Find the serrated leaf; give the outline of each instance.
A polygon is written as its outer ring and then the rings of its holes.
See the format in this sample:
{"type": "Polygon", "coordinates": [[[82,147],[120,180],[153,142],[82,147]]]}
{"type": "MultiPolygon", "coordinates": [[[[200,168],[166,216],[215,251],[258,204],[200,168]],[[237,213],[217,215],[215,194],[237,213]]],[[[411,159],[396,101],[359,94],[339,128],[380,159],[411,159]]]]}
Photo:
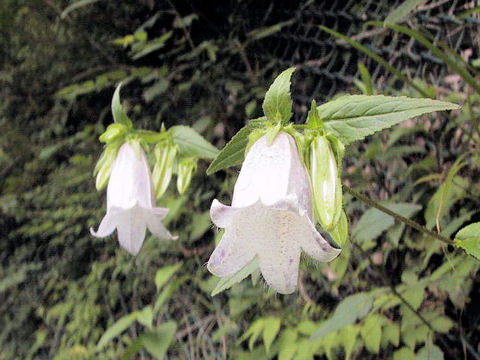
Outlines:
{"type": "Polygon", "coordinates": [[[113,339],[119,335],[123,332],[137,319],[138,314],[139,313],[135,312],[124,316],[119,319],[106,330],[100,339],[97,345],[97,348],[100,349],[102,348],[113,339]]]}
{"type": "Polygon", "coordinates": [[[176,333],[177,325],[175,322],[167,322],[160,325],[153,331],[148,332],[141,335],[142,342],[145,348],[149,353],[155,357],[160,360],[164,359],[166,353],[176,333]]]}
{"type": "Polygon", "coordinates": [[[367,315],[373,304],[373,299],[368,293],[358,293],[347,297],[339,303],[333,315],[327,320],[321,324],[321,325],[312,336],[313,340],[327,335],[334,331],[339,330],[348,325],[352,324],[359,319],[361,319],[367,315]]]}
{"type": "Polygon", "coordinates": [[[268,353],[271,345],[275,339],[280,329],[281,321],[279,318],[273,317],[269,317],[264,320],[263,336],[263,340],[266,350],[267,354],[268,353]]]}
{"type": "Polygon", "coordinates": [[[325,128],[333,132],[345,144],[360,140],[376,132],[390,127],[403,121],[417,116],[435,111],[460,109],[458,105],[451,103],[422,98],[395,97],[391,97],[380,95],[346,95],[326,103],[317,108],[319,115],[325,122],[325,128]]]}
{"type": "Polygon", "coordinates": [[[155,284],[157,288],[157,291],[168,282],[169,279],[179,270],[183,263],[179,262],[178,264],[162,267],[161,269],[157,270],[155,277],[155,284]]]}
{"type": "Polygon", "coordinates": [[[242,163],[245,157],[245,150],[249,141],[249,134],[256,129],[259,129],[263,127],[265,122],[265,118],[260,118],[251,121],[239,131],[233,137],[220,152],[212,162],[206,171],[208,176],[218,171],[229,167],[238,165],[242,163]]]}
{"type": "Polygon", "coordinates": [[[466,253],[473,256],[479,260],[480,260],[480,221],[469,225],[463,228],[456,234],[455,239],[455,245],[465,250],[466,253]]]}
{"type": "Polygon", "coordinates": [[[223,278],[219,281],[214,289],[210,295],[214,296],[223,291],[229,288],[235,284],[241,281],[254,272],[259,266],[258,258],[256,256],[251,262],[244,267],[238,272],[232,276],[223,278]]]}
{"type": "Polygon", "coordinates": [[[293,103],[291,97],[290,86],[291,77],[296,68],[289,68],[278,75],[266,93],[262,106],[264,113],[268,120],[275,122],[287,122],[293,116],[292,107],[293,103]]]}
{"type": "Polygon", "coordinates": [[[126,114],[121,104],[120,99],[120,91],[122,84],[120,83],[117,87],[114,93],[112,100],[111,108],[113,117],[114,118],[114,122],[125,125],[128,129],[133,127],[133,125],[131,121],[126,114]]]}
{"type": "Polygon", "coordinates": [[[393,9],[386,18],[384,22],[386,24],[393,24],[398,22],[402,20],[408,16],[416,7],[426,2],[426,0],[406,0],[401,4],[393,9]]]}
{"type": "Polygon", "coordinates": [[[187,126],[179,125],[170,128],[169,131],[173,138],[174,143],[178,145],[181,154],[187,157],[191,156],[200,158],[205,159],[213,159],[219,154],[219,150],[212,145],[193,129],[187,126]]]}

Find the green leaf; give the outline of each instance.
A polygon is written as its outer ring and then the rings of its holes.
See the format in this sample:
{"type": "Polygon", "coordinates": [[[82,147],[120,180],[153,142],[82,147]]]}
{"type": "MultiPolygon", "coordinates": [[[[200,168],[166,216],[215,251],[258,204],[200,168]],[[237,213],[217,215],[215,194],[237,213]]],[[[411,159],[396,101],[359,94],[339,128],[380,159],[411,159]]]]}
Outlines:
{"type": "Polygon", "coordinates": [[[219,153],[207,169],[207,175],[210,175],[218,171],[229,167],[238,165],[242,163],[245,157],[245,150],[249,141],[249,134],[256,129],[264,128],[265,118],[260,118],[251,121],[239,131],[233,137],[219,153]]]}
{"type": "Polygon", "coordinates": [[[396,323],[392,323],[388,324],[388,322],[385,327],[383,329],[382,335],[382,339],[396,347],[400,346],[399,345],[400,337],[400,328],[398,324],[396,323]]]}
{"type": "Polygon", "coordinates": [[[258,268],[259,266],[258,258],[256,256],[252,261],[235,274],[229,277],[223,278],[219,281],[214,289],[210,295],[214,296],[246,278],[248,276],[258,268]]]}
{"type": "Polygon", "coordinates": [[[171,343],[174,338],[177,328],[177,324],[173,321],[164,323],[157,327],[156,330],[145,333],[141,335],[141,338],[144,346],[147,351],[158,359],[160,360],[164,359],[166,353],[171,343]]]}
{"type": "Polygon", "coordinates": [[[352,324],[357,320],[361,319],[367,315],[373,304],[373,299],[368,293],[359,293],[357,294],[351,295],[340,302],[332,316],[324,322],[321,325],[312,336],[313,339],[323,337],[332,332],[339,330],[348,325],[352,324]]]}
{"type": "Polygon", "coordinates": [[[271,345],[275,339],[280,329],[281,321],[279,318],[273,317],[269,317],[264,320],[263,336],[263,340],[266,350],[267,354],[268,353],[271,345]]]}
{"type": "Polygon", "coordinates": [[[107,329],[100,339],[97,345],[97,348],[100,349],[102,348],[113,339],[119,335],[124,331],[137,319],[138,313],[134,311],[134,313],[129,314],[122,317],[118,320],[111,326],[107,329]]]}
{"type": "Polygon", "coordinates": [[[426,2],[426,0],[406,0],[401,4],[397,7],[392,10],[387,17],[384,22],[386,24],[393,24],[398,22],[404,19],[408,15],[418,6],[426,2]]]}
{"type": "Polygon", "coordinates": [[[147,306],[141,311],[137,312],[137,321],[143,325],[149,328],[151,328],[153,323],[153,311],[151,306],[147,306]]]}
{"type": "Polygon", "coordinates": [[[279,339],[279,347],[278,360],[292,360],[297,350],[297,333],[295,330],[286,328],[282,333],[279,339]]]}
{"type": "Polygon", "coordinates": [[[429,99],[401,97],[389,97],[381,95],[346,95],[326,103],[318,107],[318,112],[320,116],[325,122],[325,128],[333,132],[345,144],[360,140],[371,134],[399,123],[410,118],[435,111],[459,109],[458,105],[451,103],[429,99]]]}
{"type": "Polygon", "coordinates": [[[373,84],[371,77],[371,76],[367,68],[362,62],[358,62],[358,67],[363,83],[365,87],[365,95],[374,95],[373,84]]]}
{"type": "Polygon", "coordinates": [[[339,335],[340,342],[344,348],[345,354],[345,360],[349,360],[352,354],[357,337],[359,332],[359,328],[357,326],[353,325],[348,325],[339,331],[339,335]]]}
{"type": "Polygon", "coordinates": [[[433,344],[431,340],[426,343],[424,347],[423,347],[418,351],[416,355],[415,360],[442,360],[444,359],[444,355],[442,350],[437,346],[433,344]]]}
{"type": "Polygon", "coordinates": [[[382,331],[382,320],[381,316],[374,314],[375,315],[368,316],[360,331],[362,337],[365,343],[366,348],[371,352],[377,354],[379,354],[382,331]]]}
{"type": "Polygon", "coordinates": [[[480,260],[480,221],[469,225],[461,229],[456,235],[454,240],[456,246],[462,248],[467,254],[471,255],[480,260]]]}
{"type": "MultiPolygon", "coordinates": [[[[382,232],[386,230],[394,224],[394,218],[384,213],[377,209],[373,209],[366,210],[352,231],[352,237],[361,242],[365,242],[376,239],[382,232]]],[[[409,218],[421,209],[421,205],[406,203],[383,203],[382,205],[395,212],[405,217],[409,218]]]]}
{"type": "Polygon", "coordinates": [[[268,90],[265,95],[264,101],[262,105],[265,115],[269,121],[276,122],[287,122],[293,116],[292,107],[293,103],[291,98],[290,89],[291,76],[296,69],[292,67],[282,72],[274,81],[268,90]]]}
{"type": "Polygon", "coordinates": [[[124,111],[120,101],[120,91],[122,84],[120,83],[117,87],[114,93],[111,106],[113,118],[114,118],[114,122],[125,125],[128,128],[132,128],[133,124],[124,111]]]}
{"type": "Polygon", "coordinates": [[[176,263],[178,264],[162,267],[161,269],[157,270],[155,277],[155,284],[157,288],[157,291],[166,284],[171,277],[178,271],[183,264],[182,262],[176,263]]]}
{"type": "Polygon", "coordinates": [[[245,332],[237,341],[238,344],[249,338],[249,344],[248,346],[250,351],[252,350],[255,343],[255,342],[258,338],[262,332],[264,325],[265,318],[260,318],[255,320],[245,332]]]}
{"type": "Polygon", "coordinates": [[[416,310],[419,308],[423,301],[424,295],[424,286],[422,285],[418,285],[416,286],[408,286],[406,290],[402,295],[407,302],[416,310]]]}
{"type": "Polygon", "coordinates": [[[180,125],[170,127],[169,131],[173,137],[173,141],[179,146],[180,153],[185,156],[191,156],[200,158],[205,159],[214,159],[220,151],[207,141],[199,134],[196,131],[189,127],[180,125]]]}
{"type": "Polygon", "coordinates": [[[407,347],[404,347],[400,349],[395,351],[393,355],[393,360],[415,360],[415,353],[411,349],[407,347]]]}
{"type": "Polygon", "coordinates": [[[76,1],[71,4],[64,9],[60,16],[62,19],[66,18],[69,13],[79,8],[95,3],[100,1],[102,0],[78,0],[80,1],[76,1]]]}

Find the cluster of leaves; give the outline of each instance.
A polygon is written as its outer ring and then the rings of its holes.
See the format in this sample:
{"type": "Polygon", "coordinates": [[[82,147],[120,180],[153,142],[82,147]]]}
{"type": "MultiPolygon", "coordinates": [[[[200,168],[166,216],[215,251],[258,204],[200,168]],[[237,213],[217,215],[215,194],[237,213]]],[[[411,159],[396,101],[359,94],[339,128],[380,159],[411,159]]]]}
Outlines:
{"type": "MultiPolygon", "coordinates": [[[[279,297],[264,288],[255,274],[214,298],[210,294],[232,286],[209,277],[203,265],[220,235],[211,229],[208,208],[213,196],[228,198],[234,178],[220,172],[205,180],[203,176],[194,176],[190,190],[179,196],[170,186],[160,204],[171,208],[166,224],[179,238],[177,243],[162,243],[148,237],[139,256],[132,260],[112,239],[94,240],[87,231],[103,216],[103,194],[96,192],[92,172],[101,149],[97,140],[110,122],[110,98],[119,81],[124,84],[124,106],[138,127],[161,131],[162,122],[168,127],[188,125],[221,148],[245,124],[245,120],[259,115],[266,87],[281,68],[277,63],[248,64],[250,44],[280,30],[289,23],[246,31],[244,38],[235,33],[214,36],[195,27],[203,19],[188,7],[178,9],[168,2],[154,5],[147,0],[136,3],[82,0],[73,3],[5,0],[0,5],[0,76],[2,100],[0,104],[0,225],[1,231],[0,254],[0,359],[56,358],[75,359],[162,358],[168,349],[169,358],[303,359],[322,358],[382,358],[405,359],[462,358],[464,352],[478,354],[478,312],[475,308],[478,262],[465,254],[347,196],[344,207],[351,220],[351,240],[334,263],[320,265],[302,264],[299,294],[279,297]]],[[[441,43],[391,22],[388,26],[437,51],[438,58],[459,78],[457,87],[446,81],[437,90],[421,79],[413,79],[379,59],[405,86],[382,88],[383,94],[441,98],[465,105],[461,110],[419,118],[350,147],[344,161],[344,182],[365,191],[389,209],[414,220],[471,250],[477,235],[475,225],[456,231],[478,219],[478,157],[469,151],[480,142],[478,130],[479,100],[472,58],[468,63],[441,43]]],[[[316,110],[347,144],[370,134],[358,131],[347,119],[349,106],[341,97],[316,110]]],[[[241,163],[251,131],[264,125],[254,119],[230,141],[224,163],[219,156],[209,172],[241,163]]],[[[361,79],[355,79],[361,97],[379,92],[367,69],[360,64],[361,79]]],[[[367,47],[347,37],[346,42],[371,57],[367,47]]],[[[231,28],[242,28],[242,21],[233,16],[227,21],[239,21],[231,28]]],[[[206,170],[206,164],[200,162],[198,174],[206,170]]]]}

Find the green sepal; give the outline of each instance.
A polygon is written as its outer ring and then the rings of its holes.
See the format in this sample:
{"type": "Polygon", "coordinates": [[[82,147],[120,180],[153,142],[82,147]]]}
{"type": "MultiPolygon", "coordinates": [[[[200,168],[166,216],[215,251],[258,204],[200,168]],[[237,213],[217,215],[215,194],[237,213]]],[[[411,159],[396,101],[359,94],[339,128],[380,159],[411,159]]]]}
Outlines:
{"type": "Polygon", "coordinates": [[[99,141],[105,143],[109,143],[118,139],[124,135],[127,131],[127,129],[125,125],[118,123],[114,123],[109,125],[103,134],[99,136],[99,141]]]}
{"type": "Polygon", "coordinates": [[[115,123],[122,124],[126,126],[128,128],[133,128],[133,124],[125,112],[121,104],[120,99],[120,91],[122,84],[120,83],[117,87],[114,93],[111,106],[113,118],[115,123]]]}
{"type": "Polygon", "coordinates": [[[308,128],[313,129],[318,129],[323,127],[323,121],[320,117],[318,113],[316,102],[315,100],[312,100],[311,107],[308,113],[306,123],[307,121],[308,128]]]}
{"type": "Polygon", "coordinates": [[[349,231],[348,233],[348,219],[346,215],[345,211],[341,211],[340,219],[339,220],[332,230],[328,231],[328,232],[335,242],[337,244],[338,244],[342,249],[347,242],[348,240],[349,231]]]}
{"type": "Polygon", "coordinates": [[[111,173],[112,167],[118,152],[119,148],[123,142],[119,141],[115,141],[110,143],[106,146],[99,159],[95,167],[94,172],[94,176],[96,176],[96,189],[99,191],[105,188],[111,173]]]}

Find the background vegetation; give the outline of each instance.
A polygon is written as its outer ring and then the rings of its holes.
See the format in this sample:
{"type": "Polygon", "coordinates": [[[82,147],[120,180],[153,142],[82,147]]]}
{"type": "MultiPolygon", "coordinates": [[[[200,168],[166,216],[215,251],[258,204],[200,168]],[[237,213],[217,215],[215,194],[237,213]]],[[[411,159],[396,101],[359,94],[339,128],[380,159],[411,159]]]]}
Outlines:
{"type": "Polygon", "coordinates": [[[169,359],[313,359],[479,359],[480,327],[478,261],[348,196],[345,201],[351,229],[351,240],[339,258],[330,264],[302,263],[299,292],[288,296],[275,295],[260,282],[245,280],[214,298],[210,294],[218,280],[209,275],[204,266],[214,246],[216,235],[207,212],[214,196],[228,203],[236,171],[221,172],[207,178],[204,173],[208,164],[202,161],[189,191],[180,197],[171,190],[162,200],[171,210],[166,222],[179,241],[166,243],[149,236],[140,254],[133,259],[112,238],[94,239],[87,229],[98,224],[104,212],[104,193],[96,193],[92,171],[102,149],[98,137],[112,121],[109,104],[116,84],[123,80],[122,99],[137,127],[159,130],[162,123],[191,125],[220,149],[247,120],[259,116],[263,96],[273,77],[288,66],[297,66],[293,86],[295,118],[302,122],[312,97],[320,103],[342,92],[430,97],[464,104],[462,110],[419,117],[357,143],[346,156],[343,181],[400,214],[452,239],[460,228],[479,219],[479,117],[479,14],[475,3],[458,1],[409,2],[418,6],[400,26],[379,24],[400,2],[342,1],[262,2],[245,0],[220,2],[190,1],[31,0],[1,0],[0,13],[0,359],[75,359],[162,358],[166,350],[169,359]]]}

